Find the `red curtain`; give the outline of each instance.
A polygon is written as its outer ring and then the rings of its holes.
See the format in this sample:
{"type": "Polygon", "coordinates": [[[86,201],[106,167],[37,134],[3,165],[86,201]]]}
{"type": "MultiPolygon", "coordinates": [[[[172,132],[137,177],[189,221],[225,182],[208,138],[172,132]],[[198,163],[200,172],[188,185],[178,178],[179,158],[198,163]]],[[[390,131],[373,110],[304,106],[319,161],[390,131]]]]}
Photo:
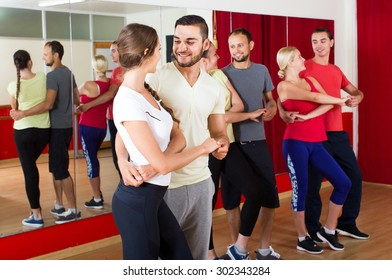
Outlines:
{"type": "MultiPolygon", "coordinates": [[[[263,15],[223,12],[216,12],[218,50],[217,52],[220,57],[218,64],[219,68],[226,66],[231,62],[230,54],[227,41],[230,31],[240,27],[247,29],[252,35],[255,46],[251,53],[251,60],[256,63],[262,63],[268,68],[275,87],[279,82],[277,74],[278,68],[276,61],[276,54],[280,48],[289,45],[295,46],[301,51],[305,58],[309,58],[313,56],[310,40],[311,33],[315,27],[326,27],[333,30],[333,21],[325,20],[310,19],[263,15]]],[[[273,121],[265,123],[265,129],[268,143],[274,164],[275,172],[280,173],[287,172],[287,168],[282,153],[282,141],[285,128],[285,124],[277,114],[273,121]]],[[[276,90],[274,90],[273,95],[276,101],[277,97],[276,90]]]]}
{"type": "Polygon", "coordinates": [[[391,142],[392,136],[392,128],[391,130],[392,116],[388,113],[389,106],[392,102],[391,85],[386,81],[392,76],[391,57],[391,52],[392,34],[390,30],[392,25],[392,2],[388,0],[357,0],[358,51],[358,86],[364,93],[365,97],[359,108],[359,134],[358,157],[364,180],[374,182],[388,184],[392,184],[391,166],[392,156],[391,142]]]}

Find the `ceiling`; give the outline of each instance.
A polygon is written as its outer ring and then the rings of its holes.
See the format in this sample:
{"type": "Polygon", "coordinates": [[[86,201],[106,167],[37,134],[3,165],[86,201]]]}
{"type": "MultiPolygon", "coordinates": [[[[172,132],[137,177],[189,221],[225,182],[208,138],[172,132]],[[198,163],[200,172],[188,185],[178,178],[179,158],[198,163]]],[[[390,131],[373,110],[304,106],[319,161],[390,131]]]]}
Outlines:
{"type": "Polygon", "coordinates": [[[87,0],[81,3],[65,4],[42,8],[38,6],[39,2],[45,1],[47,0],[1,0],[0,6],[7,7],[20,8],[40,10],[65,11],[70,11],[77,12],[83,12],[88,13],[90,12],[108,14],[119,14],[124,15],[132,13],[142,12],[146,11],[155,10],[159,8],[159,6],[147,5],[130,3],[120,2],[112,2],[115,0],[87,0]]]}

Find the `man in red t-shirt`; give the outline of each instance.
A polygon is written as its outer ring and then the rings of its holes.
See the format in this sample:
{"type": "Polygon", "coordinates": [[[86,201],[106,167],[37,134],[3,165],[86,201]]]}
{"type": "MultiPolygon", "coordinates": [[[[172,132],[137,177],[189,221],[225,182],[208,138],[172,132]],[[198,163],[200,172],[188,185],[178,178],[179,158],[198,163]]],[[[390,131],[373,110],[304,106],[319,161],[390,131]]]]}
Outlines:
{"type": "MultiPolygon", "coordinates": [[[[356,225],[356,220],[359,214],[362,195],[362,175],[354,153],[350,144],[349,136],[347,132],[343,130],[342,111],[340,105],[327,112],[325,118],[325,126],[327,134],[327,141],[323,141],[323,145],[343,169],[352,182],[352,186],[343,207],[342,214],[338,221],[337,230],[339,234],[358,239],[368,239],[369,235],[360,231],[356,225]]],[[[334,40],[330,31],[325,28],[316,28],[312,34],[311,40],[314,53],[314,57],[305,62],[306,69],[301,76],[312,76],[317,80],[328,94],[337,97],[341,96],[341,90],[352,96],[347,105],[351,107],[356,107],[363,99],[365,95],[349,81],[339,67],[329,63],[329,56],[334,44],[334,40]]],[[[320,229],[321,225],[319,221],[321,213],[322,204],[319,192],[323,178],[314,170],[309,168],[309,186],[306,204],[306,224],[309,234],[314,241],[319,242],[323,242],[317,237],[316,232],[320,229]]],[[[280,116],[287,122],[293,122],[291,112],[285,112],[279,103],[279,108],[280,116]]]]}

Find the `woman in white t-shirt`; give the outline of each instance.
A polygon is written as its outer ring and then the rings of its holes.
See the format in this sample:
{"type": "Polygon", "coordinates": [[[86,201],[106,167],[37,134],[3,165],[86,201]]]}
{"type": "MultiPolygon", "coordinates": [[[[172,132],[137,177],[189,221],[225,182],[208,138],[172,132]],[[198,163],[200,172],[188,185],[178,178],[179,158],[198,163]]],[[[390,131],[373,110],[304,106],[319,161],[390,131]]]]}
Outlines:
{"type": "MultiPolygon", "coordinates": [[[[120,56],[119,62],[125,71],[124,80],[114,100],[114,120],[120,137],[134,165],[143,165],[150,164],[159,174],[145,181],[139,186],[128,186],[121,180],[113,198],[113,216],[122,239],[123,259],[193,259],[188,245],[176,219],[164,201],[163,197],[170,182],[170,172],[188,164],[199,156],[208,154],[217,149],[218,145],[214,139],[209,138],[200,146],[182,151],[186,144],[177,122],[173,117],[170,111],[160,100],[156,93],[144,82],[147,73],[154,73],[161,56],[159,39],[155,30],[148,26],[134,23],[126,26],[122,29],[117,40],[118,51],[120,56]]],[[[125,159],[119,156],[119,165],[123,166],[125,159]]]]}

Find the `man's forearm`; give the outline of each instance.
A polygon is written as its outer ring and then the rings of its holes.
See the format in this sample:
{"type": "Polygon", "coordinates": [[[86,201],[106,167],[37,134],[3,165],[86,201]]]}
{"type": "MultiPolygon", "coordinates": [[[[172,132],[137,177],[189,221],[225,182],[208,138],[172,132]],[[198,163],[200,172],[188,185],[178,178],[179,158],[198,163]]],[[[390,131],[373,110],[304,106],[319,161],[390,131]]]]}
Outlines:
{"type": "Polygon", "coordinates": [[[173,122],[173,125],[172,130],[170,136],[170,141],[168,145],[168,146],[164,152],[166,154],[172,154],[180,152],[185,148],[186,144],[186,140],[177,122],[173,122]]]}
{"type": "Polygon", "coordinates": [[[43,103],[38,104],[35,106],[29,109],[23,111],[23,115],[26,117],[34,115],[41,114],[50,110],[52,108],[45,102],[41,102],[43,103]]]}

